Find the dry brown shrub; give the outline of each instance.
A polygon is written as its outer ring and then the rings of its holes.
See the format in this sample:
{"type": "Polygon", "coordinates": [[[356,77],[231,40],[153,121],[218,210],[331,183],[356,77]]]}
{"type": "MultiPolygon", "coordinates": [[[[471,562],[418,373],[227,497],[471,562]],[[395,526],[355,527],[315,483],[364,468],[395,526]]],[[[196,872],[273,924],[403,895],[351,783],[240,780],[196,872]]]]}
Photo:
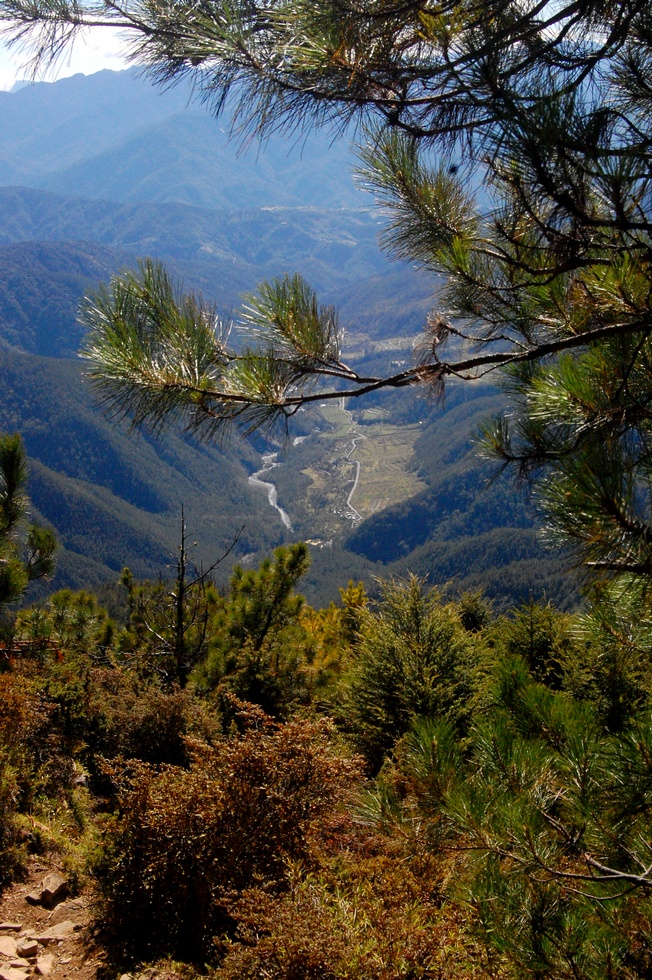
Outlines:
{"type": "Polygon", "coordinates": [[[317,874],[290,876],[290,887],[285,893],[273,894],[260,889],[249,889],[231,911],[238,922],[236,941],[227,945],[225,958],[215,975],[215,980],[332,980],[343,978],[350,980],[445,980],[497,980],[502,974],[495,964],[487,964],[480,950],[468,936],[465,912],[457,904],[442,902],[439,890],[441,871],[434,859],[419,858],[408,863],[397,852],[373,857],[342,857],[317,874]]]}
{"type": "Polygon", "coordinates": [[[356,763],[336,752],[328,723],[299,721],[278,725],[254,710],[244,722],[244,731],[213,745],[194,743],[190,770],[169,766],[157,771],[143,763],[132,764],[130,773],[122,779],[119,795],[122,816],[107,827],[103,855],[96,870],[104,900],[104,923],[128,957],[142,959],[167,953],[196,963],[215,957],[214,939],[234,926],[228,907],[246,887],[258,886],[267,892],[285,888],[285,870],[288,859],[311,865],[317,821],[325,811],[338,806],[358,772],[356,763]]]}
{"type": "Polygon", "coordinates": [[[89,720],[89,744],[94,754],[109,758],[119,756],[138,759],[154,764],[186,765],[189,760],[183,738],[187,731],[186,717],[192,699],[188,692],[177,689],[163,689],[154,684],[143,685],[130,673],[118,670],[95,669],[91,671],[91,689],[88,702],[89,720]]]}
{"type": "Polygon", "coordinates": [[[20,872],[24,859],[23,836],[17,827],[16,816],[27,808],[37,794],[48,792],[55,793],[69,782],[72,771],[71,762],[62,751],[60,741],[51,725],[53,706],[34,690],[28,677],[5,673],[0,675],[0,887],[10,881],[20,872]]]}

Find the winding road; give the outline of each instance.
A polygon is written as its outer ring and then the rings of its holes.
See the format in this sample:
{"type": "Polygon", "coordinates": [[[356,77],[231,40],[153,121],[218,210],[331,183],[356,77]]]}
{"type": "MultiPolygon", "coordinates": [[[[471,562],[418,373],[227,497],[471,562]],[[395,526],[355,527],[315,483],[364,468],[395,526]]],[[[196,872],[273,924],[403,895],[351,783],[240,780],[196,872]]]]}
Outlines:
{"type": "MultiPolygon", "coordinates": [[[[361,466],[359,460],[351,460],[351,457],[357,447],[357,443],[366,438],[365,434],[353,438],[351,448],[345,455],[345,459],[355,464],[356,468],[356,473],[353,486],[347,497],[346,505],[351,514],[351,518],[354,522],[363,519],[361,514],[354,508],[351,502],[358,486],[361,466]]],[[[352,413],[345,408],[345,398],[340,398],[340,408],[348,417],[351,424],[349,432],[356,431],[356,426],[353,419],[352,413]]]]}

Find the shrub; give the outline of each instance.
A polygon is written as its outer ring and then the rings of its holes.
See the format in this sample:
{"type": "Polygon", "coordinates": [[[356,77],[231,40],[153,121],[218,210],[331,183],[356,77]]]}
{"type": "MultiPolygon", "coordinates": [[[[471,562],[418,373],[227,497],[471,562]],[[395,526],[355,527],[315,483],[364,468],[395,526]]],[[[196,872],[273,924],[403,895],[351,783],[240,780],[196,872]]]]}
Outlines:
{"type": "Polygon", "coordinates": [[[16,774],[5,754],[4,749],[0,749],[0,889],[13,880],[22,867],[24,855],[20,847],[19,834],[15,819],[16,813],[15,803],[16,781],[16,774]]]}
{"type": "Polygon", "coordinates": [[[131,672],[115,670],[92,670],[91,675],[91,688],[89,699],[90,724],[88,762],[95,769],[98,756],[109,758],[120,756],[156,764],[187,765],[188,759],[184,738],[187,733],[187,716],[192,698],[188,693],[175,688],[162,690],[155,681],[144,685],[131,672]]]}
{"type": "Polygon", "coordinates": [[[0,673],[0,886],[9,882],[21,869],[24,857],[16,816],[30,805],[37,794],[45,792],[59,793],[69,784],[72,771],[71,761],[62,754],[60,744],[51,727],[52,708],[33,688],[27,677],[0,673]]]}
{"type": "Polygon", "coordinates": [[[283,887],[285,863],[289,859],[311,863],[311,833],[318,815],[338,804],[357,767],[354,763],[339,756],[332,746],[327,725],[297,721],[277,726],[256,710],[246,717],[245,731],[211,746],[195,743],[190,770],[169,766],[158,772],[144,764],[136,764],[121,780],[119,799],[122,816],[107,826],[102,856],[95,869],[103,898],[105,926],[129,959],[169,953],[197,963],[215,956],[214,938],[233,926],[227,906],[242,890],[255,884],[272,891],[283,887]]]}
{"type": "Polygon", "coordinates": [[[418,716],[446,717],[460,732],[466,728],[473,709],[474,672],[483,641],[463,627],[455,603],[444,604],[436,588],[426,592],[421,581],[412,575],[406,582],[389,582],[384,585],[381,601],[375,609],[362,609],[360,613],[360,629],[350,691],[351,722],[357,744],[375,770],[379,769],[385,757],[418,716]]]}
{"type": "Polygon", "coordinates": [[[143,680],[131,669],[93,666],[84,655],[73,655],[62,660],[48,661],[38,666],[30,681],[50,706],[50,728],[55,732],[67,754],[79,760],[92,775],[97,775],[103,759],[112,759],[118,756],[159,764],[187,765],[189,761],[184,741],[186,735],[197,733],[208,738],[219,723],[208,716],[216,714],[192,697],[190,693],[174,687],[162,687],[157,679],[143,680]]]}
{"type": "Polygon", "coordinates": [[[272,895],[260,889],[248,890],[232,911],[238,921],[237,942],[230,945],[215,980],[333,980],[403,980],[407,978],[461,980],[497,980],[505,975],[495,963],[490,971],[485,968],[480,950],[465,937],[466,923],[461,906],[441,905],[439,873],[431,859],[414,859],[407,864],[404,854],[381,853],[372,857],[345,855],[331,868],[313,876],[290,876],[290,887],[283,895],[272,895]]]}
{"type": "Polygon", "coordinates": [[[522,657],[534,679],[555,690],[562,686],[565,666],[574,653],[575,639],[573,632],[574,618],[558,612],[550,604],[542,605],[531,601],[513,612],[509,616],[498,619],[490,632],[492,640],[504,656],[522,657]]]}

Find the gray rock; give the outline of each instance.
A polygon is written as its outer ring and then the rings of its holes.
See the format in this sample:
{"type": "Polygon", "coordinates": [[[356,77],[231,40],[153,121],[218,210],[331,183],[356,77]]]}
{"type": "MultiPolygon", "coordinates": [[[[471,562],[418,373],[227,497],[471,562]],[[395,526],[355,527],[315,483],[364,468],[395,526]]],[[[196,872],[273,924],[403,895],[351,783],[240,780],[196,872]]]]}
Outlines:
{"type": "Polygon", "coordinates": [[[41,976],[48,976],[53,971],[56,962],[55,957],[51,954],[45,954],[45,955],[38,957],[36,962],[35,973],[41,976]]]}
{"type": "Polygon", "coordinates": [[[48,921],[48,925],[52,926],[68,919],[77,922],[85,921],[88,917],[86,904],[79,900],[65,901],[59,904],[50,915],[48,921]]]}
{"type": "Polygon", "coordinates": [[[35,939],[41,944],[46,946],[52,943],[57,942],[70,936],[75,932],[75,923],[71,920],[67,920],[57,924],[42,932],[34,934],[31,938],[35,939]]]}
{"type": "Polygon", "coordinates": [[[40,898],[41,904],[47,908],[52,908],[67,895],[68,889],[68,885],[66,879],[57,874],[50,874],[44,879],[40,898]]]}
{"type": "Polygon", "coordinates": [[[0,966],[0,980],[26,980],[30,973],[24,969],[18,969],[11,966],[0,966]]]}
{"type": "Polygon", "coordinates": [[[8,936],[0,936],[0,954],[5,957],[10,958],[14,958],[17,954],[17,942],[15,938],[8,936]]]}
{"type": "Polygon", "coordinates": [[[27,958],[36,956],[38,949],[38,941],[31,939],[24,939],[17,942],[16,951],[18,956],[27,958]]]}
{"type": "Polygon", "coordinates": [[[68,885],[66,879],[59,875],[53,873],[46,876],[40,889],[36,889],[25,896],[26,901],[32,905],[40,905],[47,909],[51,909],[65,898],[68,892],[68,885]]]}

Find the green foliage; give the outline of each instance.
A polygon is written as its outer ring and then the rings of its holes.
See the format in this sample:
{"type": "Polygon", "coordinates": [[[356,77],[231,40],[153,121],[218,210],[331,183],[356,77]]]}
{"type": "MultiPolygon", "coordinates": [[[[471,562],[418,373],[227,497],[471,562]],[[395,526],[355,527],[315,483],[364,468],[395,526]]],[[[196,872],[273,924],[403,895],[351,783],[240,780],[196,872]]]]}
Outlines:
{"type": "Polygon", "coordinates": [[[454,603],[444,604],[436,588],[426,592],[421,581],[413,576],[405,582],[390,582],[383,586],[382,597],[376,609],[363,607],[360,614],[359,640],[356,645],[350,687],[351,725],[356,742],[374,769],[378,769],[384,758],[416,717],[445,717],[462,733],[471,718],[473,690],[472,670],[482,655],[481,642],[474,640],[464,627],[454,603]]]}
{"type": "Polygon", "coordinates": [[[119,640],[120,656],[143,678],[154,676],[169,684],[176,683],[185,686],[191,669],[206,655],[211,621],[219,604],[217,591],[208,574],[197,571],[194,577],[188,575],[188,557],[183,544],[177,563],[177,578],[174,582],[136,583],[129,569],[124,569],[120,580],[128,592],[129,621],[119,640]]]}
{"type": "Polygon", "coordinates": [[[19,436],[0,435],[0,603],[10,603],[21,597],[30,581],[50,574],[54,568],[53,556],[56,545],[54,535],[51,530],[34,525],[26,526],[27,501],[25,491],[27,475],[25,453],[19,436]]]}
{"type": "Polygon", "coordinates": [[[550,604],[542,605],[530,599],[529,603],[514,611],[510,617],[500,617],[489,631],[489,637],[505,655],[522,657],[533,677],[555,690],[561,687],[564,667],[576,642],[573,632],[574,621],[571,617],[562,615],[553,609],[550,604]]]}
{"type": "MultiPolygon", "coordinates": [[[[417,718],[399,744],[376,789],[367,793],[360,803],[360,820],[391,835],[399,834],[411,852],[427,849],[438,854],[461,848],[472,856],[458,871],[452,892],[474,907],[479,938],[512,964],[515,977],[596,979],[607,976],[627,980],[646,977],[651,956],[649,846],[652,818],[649,796],[649,743],[652,730],[649,703],[642,714],[630,714],[617,733],[605,729],[597,703],[556,690],[558,677],[552,676],[552,687],[534,679],[523,659],[514,656],[496,661],[483,713],[478,716],[464,741],[447,721],[417,718]]],[[[514,625],[519,634],[527,620],[523,615],[514,625]]]]}
{"type": "Polygon", "coordinates": [[[463,592],[457,603],[457,607],[462,624],[467,631],[473,633],[479,632],[489,625],[492,619],[492,604],[486,597],[481,589],[463,592]]]}
{"type": "Polygon", "coordinates": [[[368,603],[368,596],[363,582],[355,583],[350,579],[346,588],[340,588],[340,595],[343,607],[342,618],[346,639],[351,643],[356,642],[359,632],[362,613],[368,603]]]}
{"type": "Polygon", "coordinates": [[[302,671],[313,709],[327,714],[343,724],[346,709],[342,702],[342,691],[346,676],[351,667],[353,657],[352,650],[357,641],[361,612],[369,601],[363,583],[349,582],[347,588],[340,588],[342,607],[332,603],[326,608],[317,611],[309,606],[303,606],[300,615],[300,623],[305,633],[305,660],[302,671]]]}
{"type": "Polygon", "coordinates": [[[235,568],[230,584],[227,598],[216,611],[211,627],[210,647],[207,659],[196,671],[196,679],[199,685],[220,694],[231,692],[241,699],[261,705],[265,711],[274,715],[287,713],[293,705],[306,698],[306,684],[302,672],[302,658],[306,645],[306,634],[300,620],[304,602],[303,597],[294,592],[295,586],[308,567],[309,556],[306,544],[298,543],[287,547],[280,547],[275,550],[273,560],[265,559],[257,571],[245,571],[240,567],[235,568]]]}
{"type": "Polygon", "coordinates": [[[596,709],[606,730],[620,732],[643,706],[649,703],[651,691],[650,632],[652,625],[645,596],[646,585],[622,580],[594,589],[590,609],[579,618],[576,634],[579,641],[572,661],[567,661],[564,686],[578,697],[589,699],[596,709]]]}
{"type": "MultiPolygon", "coordinates": [[[[584,353],[568,354],[556,364],[513,373],[508,383],[514,403],[521,405],[527,400],[527,411],[520,410],[521,421],[510,432],[500,425],[488,433],[488,441],[499,456],[517,462],[523,472],[538,479],[539,497],[548,518],[548,536],[552,542],[570,546],[578,563],[583,565],[591,579],[606,580],[621,576],[630,584],[649,582],[649,480],[647,447],[649,440],[647,414],[638,407],[647,400],[649,352],[646,339],[634,334],[599,343],[584,353]]],[[[585,283],[586,290],[607,288],[606,283],[585,283]]]]}
{"type": "Polygon", "coordinates": [[[70,656],[74,658],[82,654],[98,665],[109,660],[114,637],[114,625],[93,594],[83,591],[61,590],[50,597],[45,604],[32,607],[18,612],[14,629],[14,638],[23,656],[35,657],[70,656]]]}
{"type": "Polygon", "coordinates": [[[218,320],[215,310],[193,294],[182,295],[161,264],[148,259],[135,271],[112,277],[111,284],[86,300],[80,314],[89,334],[82,353],[93,363],[92,374],[110,411],[161,432],[182,414],[189,427],[205,438],[215,438],[227,422],[237,421],[250,431],[276,419],[281,405],[300,406],[304,396],[296,394],[297,388],[308,393],[313,386],[311,376],[328,369],[336,376],[354,376],[352,371],[340,362],[338,322],[332,308],[319,308],[313,290],[297,275],[261,284],[258,296],[249,296],[240,322],[258,342],[257,347],[248,343],[244,350],[226,346],[231,325],[218,320]]]}
{"type": "Polygon", "coordinates": [[[650,661],[649,656],[650,625],[640,585],[618,581],[594,590],[589,611],[573,616],[557,613],[550,604],[543,605],[531,602],[494,622],[484,634],[498,657],[521,657],[532,676],[552,689],[567,691],[575,700],[589,702],[597,712],[602,726],[611,733],[622,730],[649,700],[650,661]]]}
{"type": "Polygon", "coordinates": [[[173,953],[199,963],[215,958],[215,939],[233,925],[227,907],[241,891],[257,884],[269,894],[283,888],[287,861],[310,861],[310,835],[317,817],[339,804],[356,769],[353,763],[341,757],[331,743],[327,726],[299,721],[276,726],[258,710],[237,714],[244,733],[216,742],[212,748],[195,742],[190,770],[168,767],[157,772],[143,765],[133,766],[120,784],[121,817],[106,827],[103,854],[96,869],[104,905],[104,921],[127,958],[173,953]]]}

